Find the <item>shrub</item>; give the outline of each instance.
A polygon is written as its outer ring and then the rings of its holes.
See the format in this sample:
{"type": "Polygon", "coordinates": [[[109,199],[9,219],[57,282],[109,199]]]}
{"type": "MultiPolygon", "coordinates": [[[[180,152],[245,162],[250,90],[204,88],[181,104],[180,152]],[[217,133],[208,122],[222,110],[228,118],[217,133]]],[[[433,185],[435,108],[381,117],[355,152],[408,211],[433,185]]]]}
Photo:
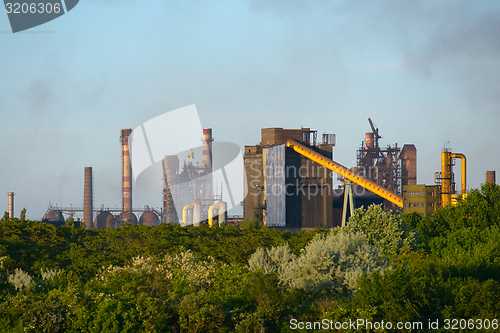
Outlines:
{"type": "Polygon", "coordinates": [[[338,293],[346,293],[350,295],[354,293],[357,278],[364,272],[368,274],[377,270],[383,270],[387,265],[387,259],[381,255],[380,250],[374,246],[369,244],[367,238],[362,234],[351,234],[345,233],[337,234],[333,233],[325,237],[318,235],[303,251],[299,257],[291,255],[287,246],[272,248],[266,251],[260,249],[253,254],[249,261],[250,267],[254,269],[261,268],[264,273],[278,272],[281,283],[291,288],[298,288],[313,292],[318,292],[322,290],[332,290],[338,293]]]}
{"type": "Polygon", "coordinates": [[[379,247],[384,253],[393,255],[402,253],[410,249],[417,248],[419,236],[415,230],[411,230],[410,224],[404,221],[402,216],[391,211],[384,211],[381,205],[371,205],[366,210],[362,207],[355,210],[348,223],[344,228],[337,228],[333,232],[351,234],[360,233],[366,236],[369,244],[379,247]]]}

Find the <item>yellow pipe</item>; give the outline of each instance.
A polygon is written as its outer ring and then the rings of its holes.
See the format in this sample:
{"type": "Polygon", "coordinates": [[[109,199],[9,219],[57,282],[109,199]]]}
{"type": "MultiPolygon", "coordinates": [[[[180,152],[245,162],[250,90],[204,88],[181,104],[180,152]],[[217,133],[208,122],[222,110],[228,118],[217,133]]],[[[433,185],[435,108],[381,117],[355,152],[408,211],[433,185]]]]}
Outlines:
{"type": "Polygon", "coordinates": [[[303,145],[292,139],[288,139],[286,145],[294,150],[298,153],[339,174],[370,191],[395,204],[400,207],[403,207],[403,198],[388,190],[369,180],[354,173],[345,167],[303,145]]]}
{"type": "Polygon", "coordinates": [[[208,214],[208,223],[211,228],[213,225],[213,213],[214,209],[218,209],[220,208],[219,205],[214,204],[209,207],[208,214]]]}
{"type": "Polygon", "coordinates": [[[460,158],[461,160],[461,193],[462,197],[465,193],[466,195],[466,158],[464,154],[460,153],[452,153],[451,156],[453,158],[460,158]]]}
{"type": "Polygon", "coordinates": [[[182,222],[183,222],[182,226],[187,226],[188,220],[187,222],[188,214],[188,210],[193,209],[194,209],[194,206],[192,205],[186,205],[183,209],[182,218],[182,222]]]}

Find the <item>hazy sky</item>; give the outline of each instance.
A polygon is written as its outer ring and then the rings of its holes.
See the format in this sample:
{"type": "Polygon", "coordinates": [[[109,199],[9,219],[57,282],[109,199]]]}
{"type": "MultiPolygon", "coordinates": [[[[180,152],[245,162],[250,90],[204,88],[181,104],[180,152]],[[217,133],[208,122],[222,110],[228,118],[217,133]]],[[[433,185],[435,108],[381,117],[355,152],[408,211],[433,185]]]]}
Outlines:
{"type": "MultiPolygon", "coordinates": [[[[500,1],[396,1],[200,0],[82,0],[72,11],[50,23],[13,35],[6,14],[0,14],[0,114],[1,163],[0,182],[0,211],[7,210],[7,191],[16,192],[15,216],[26,206],[29,219],[41,219],[49,202],[63,206],[83,207],[83,167],[94,167],[94,206],[121,207],[121,151],[119,133],[121,128],[133,128],[162,113],[196,103],[203,127],[212,127],[215,140],[233,142],[241,146],[257,144],[260,140],[260,129],[266,127],[298,128],[302,126],[337,135],[336,160],[347,166],[355,165],[357,148],[370,128],[367,118],[371,117],[383,137],[381,145],[414,143],[418,151],[418,183],[432,184],[435,171],[440,170],[440,151],[448,140],[453,151],[464,153],[468,159],[468,187],[476,188],[484,181],[486,170],[500,171],[499,137],[500,111],[500,1]]],[[[161,192],[142,190],[135,186],[133,206],[161,206],[161,192]]]]}

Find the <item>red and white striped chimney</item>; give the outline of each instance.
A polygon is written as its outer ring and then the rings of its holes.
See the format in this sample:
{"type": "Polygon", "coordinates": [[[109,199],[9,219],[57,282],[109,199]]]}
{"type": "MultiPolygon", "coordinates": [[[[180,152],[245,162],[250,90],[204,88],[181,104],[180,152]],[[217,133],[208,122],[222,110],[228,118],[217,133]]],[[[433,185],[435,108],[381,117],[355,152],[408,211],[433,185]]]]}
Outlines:
{"type": "Polygon", "coordinates": [[[212,140],[213,142],[212,133],[212,129],[210,128],[204,128],[203,131],[203,163],[206,168],[208,168],[208,172],[210,173],[213,171],[212,168],[212,140]]]}
{"type": "Polygon", "coordinates": [[[131,163],[129,141],[129,137],[133,129],[122,129],[121,132],[122,156],[122,212],[132,212],[132,182],[131,175],[132,177],[131,163]]]}

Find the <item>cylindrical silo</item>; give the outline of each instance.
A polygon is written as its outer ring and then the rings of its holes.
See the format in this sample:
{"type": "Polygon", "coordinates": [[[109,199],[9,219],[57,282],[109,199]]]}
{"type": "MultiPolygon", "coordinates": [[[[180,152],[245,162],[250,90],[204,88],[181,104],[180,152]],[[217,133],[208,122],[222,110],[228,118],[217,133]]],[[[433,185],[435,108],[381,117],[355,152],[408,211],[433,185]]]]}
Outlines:
{"type": "Polygon", "coordinates": [[[224,224],[227,225],[227,203],[223,201],[219,201],[218,204],[220,208],[218,214],[220,215],[218,216],[219,224],[220,225],[224,224]]]}
{"type": "Polygon", "coordinates": [[[488,183],[492,183],[495,184],[496,182],[496,176],[495,171],[487,171],[487,175],[486,180],[488,183]]]}
{"type": "Polygon", "coordinates": [[[83,215],[84,221],[86,225],[86,229],[92,229],[93,225],[92,220],[93,222],[93,196],[92,171],[92,167],[85,167],[84,172],[84,210],[83,215]]]}
{"type": "Polygon", "coordinates": [[[201,203],[197,200],[192,204],[193,206],[193,226],[199,227],[200,226],[201,218],[201,203]]]}
{"type": "Polygon", "coordinates": [[[14,218],[14,192],[9,192],[8,194],[9,200],[9,204],[8,208],[9,214],[9,218],[14,218]]]}
{"type": "Polygon", "coordinates": [[[122,129],[121,132],[122,156],[122,212],[132,212],[132,181],[131,177],[132,175],[130,154],[129,139],[132,129],[122,129]]]}

